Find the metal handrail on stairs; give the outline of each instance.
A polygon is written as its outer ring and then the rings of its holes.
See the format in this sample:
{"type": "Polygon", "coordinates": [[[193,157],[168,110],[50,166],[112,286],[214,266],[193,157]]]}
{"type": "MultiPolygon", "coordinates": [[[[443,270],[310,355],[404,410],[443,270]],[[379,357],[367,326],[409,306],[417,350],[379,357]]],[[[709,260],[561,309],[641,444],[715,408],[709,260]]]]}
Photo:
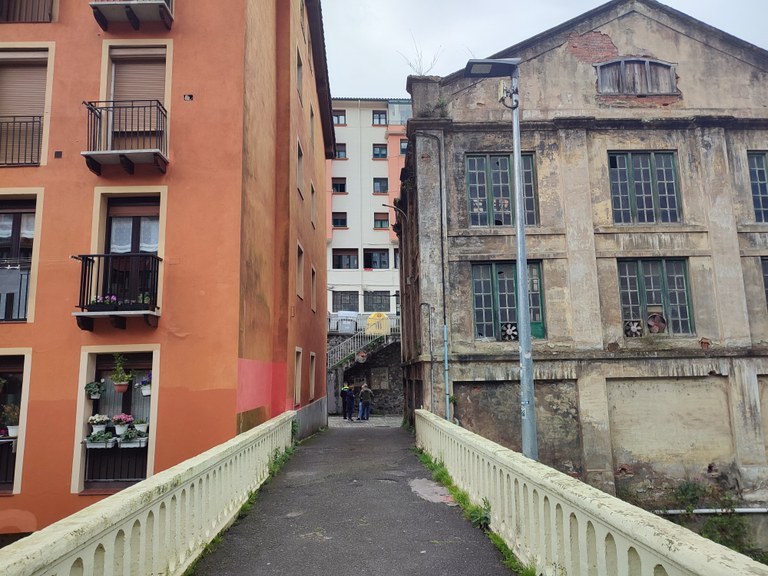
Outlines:
{"type": "Polygon", "coordinates": [[[330,370],[347,360],[352,358],[358,352],[370,346],[380,340],[386,339],[390,334],[389,325],[383,321],[379,321],[370,324],[364,329],[357,332],[348,339],[327,350],[327,369],[330,370]]]}

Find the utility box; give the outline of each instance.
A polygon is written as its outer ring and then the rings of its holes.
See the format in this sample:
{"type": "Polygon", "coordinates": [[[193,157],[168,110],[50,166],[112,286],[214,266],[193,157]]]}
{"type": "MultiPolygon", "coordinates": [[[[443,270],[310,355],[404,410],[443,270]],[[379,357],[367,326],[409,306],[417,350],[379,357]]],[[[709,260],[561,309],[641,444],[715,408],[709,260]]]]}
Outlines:
{"type": "Polygon", "coordinates": [[[337,314],[337,332],[343,334],[354,334],[357,330],[357,312],[351,311],[339,311],[337,314]]]}
{"type": "Polygon", "coordinates": [[[385,312],[374,312],[368,317],[367,324],[365,331],[366,335],[390,335],[390,323],[389,318],[385,312]]]}

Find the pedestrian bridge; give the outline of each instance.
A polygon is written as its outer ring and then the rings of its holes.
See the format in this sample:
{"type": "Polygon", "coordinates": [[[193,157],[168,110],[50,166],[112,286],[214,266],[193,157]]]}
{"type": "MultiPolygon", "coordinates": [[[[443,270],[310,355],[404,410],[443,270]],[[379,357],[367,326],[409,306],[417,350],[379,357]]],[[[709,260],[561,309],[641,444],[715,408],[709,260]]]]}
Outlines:
{"type": "MultiPolygon", "coordinates": [[[[768,575],[767,567],[546,466],[530,460],[420,409],[416,414],[416,444],[435,460],[443,461],[457,486],[468,492],[474,503],[491,502],[491,530],[499,534],[523,564],[535,564],[538,574],[557,576],[743,576],[768,575]]],[[[232,524],[249,495],[266,481],[274,454],[291,446],[294,412],[288,412],[223,444],[137,484],[0,550],[0,576],[183,575],[220,532],[232,524]]],[[[336,573],[413,574],[426,551],[404,546],[371,569],[355,569],[359,543],[352,540],[334,562],[352,565],[350,570],[336,573]]],[[[376,522],[377,539],[397,538],[399,530],[396,498],[368,512],[365,522],[376,522]]],[[[324,434],[349,433],[341,440],[364,457],[376,438],[362,434],[361,430],[331,430],[324,434]]],[[[413,471],[397,471],[407,457],[389,458],[386,470],[373,470],[372,482],[393,483],[413,471]]],[[[310,558],[302,571],[279,572],[265,564],[248,566],[248,574],[326,573],[310,558]]],[[[308,474],[331,457],[312,440],[303,453],[318,452],[305,464],[308,474]]],[[[472,558],[465,540],[444,546],[445,554],[459,554],[459,560],[446,562],[458,566],[472,558]]],[[[340,522],[346,519],[344,486],[334,486],[330,509],[338,512],[340,522]]],[[[306,537],[319,541],[315,553],[318,560],[336,545],[332,537],[320,533],[306,537]]],[[[425,533],[447,522],[411,514],[410,522],[422,522],[425,533]]],[[[321,498],[316,484],[305,495],[308,500],[321,498]]],[[[209,569],[209,574],[238,574],[221,568],[209,569]]],[[[473,574],[462,567],[462,572],[443,571],[439,574],[473,574]]],[[[274,516],[291,517],[290,509],[274,516]]],[[[238,551],[227,555],[228,559],[238,559],[238,551]]],[[[268,533],[259,543],[266,547],[268,533]]],[[[258,512],[258,498],[251,514],[258,512]]]]}

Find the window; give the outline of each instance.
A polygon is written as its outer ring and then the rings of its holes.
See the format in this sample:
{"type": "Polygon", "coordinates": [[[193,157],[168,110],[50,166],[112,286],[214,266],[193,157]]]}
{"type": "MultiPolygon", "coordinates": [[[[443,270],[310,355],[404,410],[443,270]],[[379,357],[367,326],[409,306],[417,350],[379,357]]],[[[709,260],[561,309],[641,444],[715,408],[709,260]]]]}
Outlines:
{"type": "Polygon", "coordinates": [[[297,146],[297,188],[300,194],[303,198],[303,186],[304,174],[303,157],[303,153],[300,143],[297,146]]]}
{"type": "Polygon", "coordinates": [[[314,147],[315,131],[315,116],[314,109],[312,105],[310,105],[309,129],[310,131],[310,141],[311,149],[315,148],[314,147]]]}
{"type": "Polygon", "coordinates": [[[52,22],[53,18],[54,0],[11,0],[0,3],[0,22],[34,23],[47,22],[52,22]]]}
{"type": "Polygon", "coordinates": [[[768,177],[766,157],[768,156],[765,152],[759,153],[750,153],[748,157],[749,175],[750,179],[755,216],[757,222],[768,222],[768,177]]]}
{"type": "Polygon", "coordinates": [[[636,95],[659,94],[677,94],[675,69],[673,64],[647,59],[627,58],[595,65],[598,76],[598,92],[602,94],[631,94],[636,95]]]}
{"type": "Polygon", "coordinates": [[[40,164],[43,132],[43,126],[46,96],[47,64],[48,50],[0,50],[0,166],[35,166],[40,164]]]}
{"type": "Polygon", "coordinates": [[[311,268],[311,307],[312,311],[316,311],[317,307],[317,274],[316,270],[313,265],[311,268]]]}
{"type": "Polygon", "coordinates": [[[310,205],[310,220],[314,227],[316,221],[317,215],[317,198],[315,189],[313,184],[311,182],[310,187],[310,194],[311,198],[310,205]]]}
{"type": "Polygon", "coordinates": [[[346,177],[333,177],[332,180],[332,193],[347,193],[346,182],[346,177]]]}
{"type": "Polygon", "coordinates": [[[352,311],[359,312],[359,293],[355,291],[332,291],[332,306],[333,312],[346,311],[352,311]]]}
{"type": "MultiPolygon", "coordinates": [[[[472,269],[475,339],[517,340],[517,325],[516,264],[507,262],[473,264],[472,269]]],[[[532,337],[545,338],[545,328],[543,312],[543,294],[540,262],[528,262],[529,306],[532,337]]]]}
{"type": "MultiPolygon", "coordinates": [[[[148,450],[146,446],[137,448],[86,449],[84,488],[88,489],[99,488],[123,488],[147,478],[148,450]]],[[[131,414],[135,420],[142,419],[148,421],[150,416],[151,396],[144,396],[139,388],[130,385],[126,393],[116,392],[110,377],[115,366],[114,354],[98,354],[96,359],[95,381],[104,378],[106,386],[100,398],[92,401],[92,410],[90,414],[104,414],[110,416],[121,413],[131,414]]],[[[152,352],[143,353],[123,353],[125,371],[132,372],[134,383],[149,375],[152,368],[152,352]]],[[[107,431],[116,436],[115,431],[109,423],[107,431]]],[[[153,382],[153,388],[158,384],[153,382]]]]}
{"type": "Polygon", "coordinates": [[[0,321],[18,321],[27,319],[27,309],[30,271],[31,267],[35,225],[35,210],[36,204],[34,200],[2,200],[0,204],[0,321]]]}
{"type": "Polygon", "coordinates": [[[332,249],[332,265],[333,269],[358,269],[358,249],[332,249]]]}
{"type": "Polygon", "coordinates": [[[310,400],[315,400],[315,392],[316,370],[316,355],[313,351],[310,354],[309,379],[309,386],[310,400]]]}
{"type": "Polygon", "coordinates": [[[389,269],[389,251],[386,249],[364,249],[364,260],[363,267],[367,269],[389,269]]]}
{"type": "Polygon", "coordinates": [[[407,152],[408,148],[408,140],[406,139],[401,139],[400,142],[400,154],[404,156],[407,152]]]}
{"type": "Polygon", "coordinates": [[[688,297],[686,261],[682,260],[662,259],[657,260],[642,259],[638,260],[619,260],[618,266],[620,297],[624,334],[627,338],[648,334],[667,332],[672,335],[684,335],[693,333],[693,324],[688,297]]]}
{"type": "Polygon", "coordinates": [[[295,351],[295,362],[294,385],[294,404],[297,406],[301,404],[301,392],[302,370],[302,359],[303,353],[302,349],[297,347],[295,351]]]}
{"type": "Polygon", "coordinates": [[[332,226],[335,228],[347,228],[347,212],[332,212],[332,226]]]}
{"type": "Polygon", "coordinates": [[[300,102],[303,97],[303,64],[301,56],[297,48],[296,58],[297,56],[296,71],[296,77],[297,89],[300,102]]]}
{"type": "Polygon", "coordinates": [[[364,291],[364,312],[389,312],[390,308],[390,295],[389,291],[364,291]]]}
{"type": "Polygon", "coordinates": [[[374,213],[374,229],[389,229],[389,213],[374,213]]]}
{"type": "Polygon", "coordinates": [[[344,143],[336,143],[335,148],[335,159],[346,159],[347,155],[346,144],[344,143]]]}
{"type": "Polygon", "coordinates": [[[346,125],[346,111],[342,109],[337,109],[332,111],[333,125],[346,125]]]}
{"type": "Polygon", "coordinates": [[[398,248],[394,248],[393,251],[393,265],[394,269],[399,269],[400,265],[400,253],[398,248]]]}
{"type": "Polygon", "coordinates": [[[386,144],[373,144],[373,159],[387,159],[387,148],[386,144]]]}
{"type": "MultiPolygon", "coordinates": [[[[469,223],[471,227],[504,226],[513,226],[515,221],[512,179],[512,163],[510,155],[469,155],[467,159],[467,186],[469,205],[469,223]]],[[[525,224],[529,226],[538,224],[538,203],[536,195],[533,155],[523,154],[521,160],[525,214],[525,224]]]]}
{"type": "MultiPolygon", "coordinates": [[[[21,410],[21,405],[23,382],[24,356],[0,356],[0,377],[4,384],[0,389],[0,407],[6,406],[5,410],[0,410],[0,418],[14,416],[13,425],[19,425],[19,417],[21,410]]],[[[16,463],[16,442],[5,441],[0,444],[0,493],[13,493],[16,463]]],[[[7,428],[7,421],[0,428],[7,428]]]]}
{"type": "Polygon", "coordinates": [[[304,253],[303,249],[300,244],[297,248],[296,275],[296,290],[299,297],[303,299],[304,295],[304,253]]]}
{"type": "Polygon", "coordinates": [[[373,178],[373,193],[388,193],[388,178],[373,178]]]}
{"type": "Polygon", "coordinates": [[[372,125],[387,125],[387,110],[372,110],[372,125]]]}
{"type": "Polygon", "coordinates": [[[679,221],[679,202],[676,183],[674,153],[615,153],[609,154],[609,169],[614,223],[621,224],[674,223],[679,221]]]}

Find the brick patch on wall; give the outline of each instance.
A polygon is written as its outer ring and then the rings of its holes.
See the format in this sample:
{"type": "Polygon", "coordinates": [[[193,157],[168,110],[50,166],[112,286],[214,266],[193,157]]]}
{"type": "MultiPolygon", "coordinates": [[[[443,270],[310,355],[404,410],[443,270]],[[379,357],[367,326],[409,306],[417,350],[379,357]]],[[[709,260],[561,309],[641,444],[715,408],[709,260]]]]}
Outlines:
{"type": "Polygon", "coordinates": [[[568,50],[572,54],[580,61],[590,63],[601,63],[618,57],[618,50],[609,36],[599,32],[592,31],[581,35],[573,34],[568,40],[568,50]]]}

